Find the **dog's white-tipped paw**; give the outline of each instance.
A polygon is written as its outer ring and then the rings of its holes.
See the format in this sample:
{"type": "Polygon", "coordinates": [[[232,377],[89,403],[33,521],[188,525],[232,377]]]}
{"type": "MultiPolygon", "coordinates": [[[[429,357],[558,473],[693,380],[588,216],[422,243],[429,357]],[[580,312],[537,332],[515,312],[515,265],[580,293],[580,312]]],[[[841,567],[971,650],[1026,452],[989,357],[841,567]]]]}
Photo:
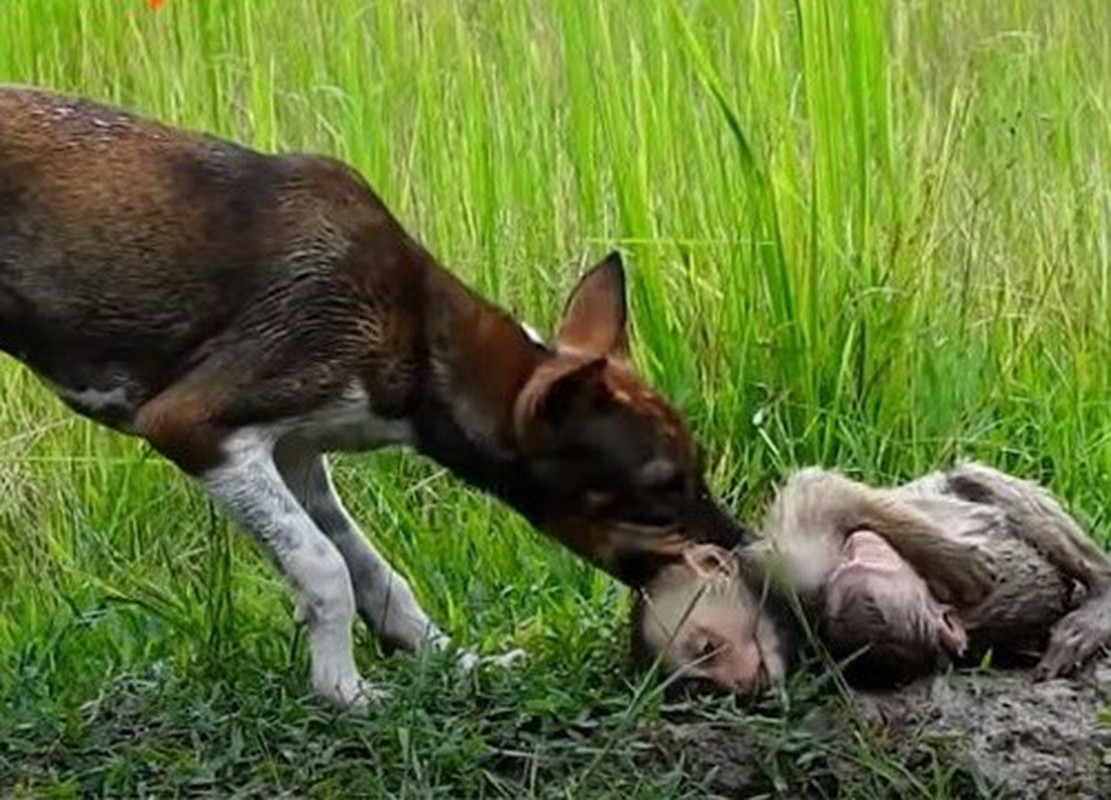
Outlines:
{"type": "Polygon", "coordinates": [[[456,671],[463,675],[469,674],[477,668],[481,663],[481,657],[476,653],[470,650],[464,650],[457,656],[455,665],[456,671]]]}
{"type": "Polygon", "coordinates": [[[345,710],[352,709],[361,709],[380,702],[388,698],[390,694],[386,688],[367,681],[357,676],[345,679],[314,681],[314,686],[318,695],[334,707],[345,710]]]}
{"type": "Polygon", "coordinates": [[[456,661],[456,670],[462,674],[466,675],[478,668],[491,666],[499,668],[509,668],[520,662],[524,661],[527,657],[527,652],[522,649],[516,649],[499,655],[483,657],[471,650],[462,651],[456,661]]]}
{"type": "Polygon", "coordinates": [[[518,648],[496,656],[489,657],[488,663],[499,668],[510,668],[527,660],[528,654],[526,650],[518,648]]]}

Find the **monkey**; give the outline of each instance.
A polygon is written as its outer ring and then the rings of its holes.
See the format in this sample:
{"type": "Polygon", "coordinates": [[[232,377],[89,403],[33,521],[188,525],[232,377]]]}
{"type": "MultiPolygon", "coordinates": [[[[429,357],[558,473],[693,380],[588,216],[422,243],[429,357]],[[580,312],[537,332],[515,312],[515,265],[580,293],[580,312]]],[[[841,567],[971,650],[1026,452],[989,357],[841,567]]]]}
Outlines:
{"type": "Polygon", "coordinates": [[[892,489],[874,489],[829,471],[809,467],[790,476],[767,511],[760,541],[736,553],[706,547],[685,568],[698,579],[661,576],[632,606],[633,657],[642,663],[657,659],[665,672],[677,672],[724,691],[749,694],[762,684],[780,682],[800,653],[800,620],[783,614],[784,596],[793,595],[804,623],[833,657],[848,661],[845,672],[851,682],[895,685],[925,674],[948,662],[966,663],[989,652],[1003,663],[1037,661],[1033,675],[1039,680],[1070,674],[1111,644],[1111,560],[1079,527],[1045,488],[977,463],[967,463],[892,489]],[[772,602],[766,607],[751,589],[745,595],[727,587],[740,583],[757,586],[752,573],[761,574],[772,602]]]}
{"type": "Polygon", "coordinates": [[[796,632],[789,600],[779,589],[778,585],[765,581],[731,550],[709,543],[687,547],[681,559],[663,568],[646,587],[634,594],[631,612],[631,654],[634,664],[643,669],[658,663],[664,673],[681,673],[684,686],[749,695],[764,684],[782,682],[797,653],[796,632]]]}
{"type": "Polygon", "coordinates": [[[1037,675],[1051,677],[1073,671],[1111,641],[1111,560],[1086,536],[1046,489],[979,464],[968,462],[945,473],[936,472],[893,490],[873,490],[833,473],[805,470],[788,483],[774,507],[766,531],[787,563],[787,573],[802,578],[795,587],[817,613],[818,635],[835,657],[860,652],[854,674],[883,682],[907,680],[930,671],[948,660],[968,662],[990,651],[998,658],[1020,662],[1040,658],[1037,675]],[[943,583],[930,584],[933,574],[912,568],[886,539],[896,533],[899,517],[916,513],[938,529],[937,540],[974,546],[964,557],[978,562],[994,576],[994,586],[986,596],[975,602],[947,596],[943,583]],[[880,511],[854,514],[854,505],[880,511]],[[828,548],[822,559],[814,548],[828,548]]]}
{"type": "MultiPolygon", "coordinates": [[[[818,559],[797,558],[781,562],[799,574],[773,580],[769,545],[776,537],[767,537],[739,554],[711,544],[689,549],[683,559],[663,570],[633,599],[630,647],[634,663],[642,667],[658,662],[664,673],[682,671],[684,682],[748,694],[764,683],[779,683],[798,656],[802,638],[791,605],[791,588],[821,584],[822,574],[807,575],[808,562],[830,562],[835,553],[822,553],[818,559]]],[[[991,587],[991,576],[982,560],[966,558],[972,551],[967,545],[945,541],[928,519],[914,513],[879,505],[866,505],[859,509],[829,509],[835,515],[903,511],[894,525],[883,525],[892,531],[905,558],[938,578],[935,582],[943,596],[957,595],[969,603],[981,598],[991,587]],[[936,566],[947,561],[956,567],[942,571],[936,566]]],[[[797,488],[812,484],[816,475],[803,470],[790,481],[780,499],[769,511],[764,530],[829,525],[828,517],[795,518],[808,507],[788,499],[797,488]]],[[[827,545],[825,537],[800,538],[806,544],[827,545]]]]}

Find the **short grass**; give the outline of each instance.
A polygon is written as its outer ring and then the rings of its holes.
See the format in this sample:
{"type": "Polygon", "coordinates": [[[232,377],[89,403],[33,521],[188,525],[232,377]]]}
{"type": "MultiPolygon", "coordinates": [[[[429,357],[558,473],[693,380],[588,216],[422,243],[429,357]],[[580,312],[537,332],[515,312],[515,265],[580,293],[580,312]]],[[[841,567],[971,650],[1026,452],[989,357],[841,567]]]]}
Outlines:
{"type": "MultiPolygon", "coordinates": [[[[351,161],[443,263],[520,316],[548,329],[579,270],[616,245],[628,255],[637,364],[684,411],[709,452],[712,484],[740,516],[754,517],[769,486],[794,465],[820,462],[886,481],[970,455],[1049,483],[1103,541],[1111,531],[1106,501],[1111,483],[1111,5],[1101,0],[956,0],[948,3],[690,0],[616,2],[505,0],[169,0],[154,13],[141,0],[4,0],[0,5],[0,79],[79,92],[263,148],[321,150],[351,161]]],[[[673,749],[653,747],[653,730],[673,711],[624,664],[624,592],[431,464],[401,453],[339,459],[337,482],[370,535],[412,579],[429,611],[463,642],[487,652],[526,647],[527,665],[460,679],[439,661],[380,655],[368,637],[359,642],[364,671],[393,688],[392,699],[363,715],[335,715],[304,699],[306,660],[278,577],[193,487],[140,444],[73,418],[10,359],[0,373],[0,795],[37,796],[202,794],[272,796],[699,796],[704,782],[673,749]]],[[[823,739],[806,726],[815,687],[805,684],[749,714],[719,700],[684,711],[759,734],[764,744],[752,756],[767,792],[945,797],[959,791],[944,751],[926,741],[902,761],[865,735],[823,739]],[[848,777],[834,767],[839,758],[869,765],[868,775],[848,777]]]]}

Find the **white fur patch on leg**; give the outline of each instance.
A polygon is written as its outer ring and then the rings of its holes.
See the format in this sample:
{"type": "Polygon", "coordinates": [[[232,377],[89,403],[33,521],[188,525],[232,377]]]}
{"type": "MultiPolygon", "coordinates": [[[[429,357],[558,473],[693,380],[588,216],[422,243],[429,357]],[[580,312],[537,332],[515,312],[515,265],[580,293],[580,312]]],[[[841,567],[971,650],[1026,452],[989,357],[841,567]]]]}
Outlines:
{"type": "Polygon", "coordinates": [[[297,613],[308,629],[313,689],[320,695],[340,707],[359,706],[371,698],[367,686],[359,675],[353,658],[352,627],[355,605],[350,575],[341,553],[317,527],[283,481],[273,460],[273,437],[265,430],[243,429],[225,441],[226,461],[201,478],[209,493],[253,534],[281,569],[294,591],[297,613]]]}
{"type": "Polygon", "coordinates": [[[374,548],[345,509],[330,478],[324,458],[307,442],[291,440],[280,444],[276,455],[279,469],[290,489],[316,524],[338,548],[346,562],[353,582],[356,604],[363,619],[376,633],[395,645],[411,650],[446,638],[442,631],[433,623],[417,601],[407,581],[374,548]]]}

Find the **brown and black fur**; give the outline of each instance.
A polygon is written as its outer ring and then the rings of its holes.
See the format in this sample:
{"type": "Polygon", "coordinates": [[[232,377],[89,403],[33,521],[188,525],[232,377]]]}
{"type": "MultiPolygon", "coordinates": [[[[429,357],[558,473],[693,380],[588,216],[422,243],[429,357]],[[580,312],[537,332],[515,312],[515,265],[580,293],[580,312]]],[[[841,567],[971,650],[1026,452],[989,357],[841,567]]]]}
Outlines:
{"type": "MultiPolygon", "coordinates": [[[[600,449],[602,457],[559,473],[573,461],[552,457],[523,471],[545,473],[542,479],[521,473],[527,457],[507,406],[537,369],[558,368],[548,348],[531,342],[513,321],[448,275],[405,232],[356,171],[324,156],[267,156],[212,137],[186,133],[100,105],[36,90],[0,90],[0,345],[55,385],[96,389],[104,375],[121,376],[134,390],[140,410],[133,427],[196,473],[218,454],[200,441],[228,427],[308,412],[337,395],[352,374],[368,386],[371,409],[382,416],[415,418],[423,450],[543,519],[557,517],[591,487],[614,487],[628,496],[603,498],[649,527],[675,520],[687,498],[706,491],[702,484],[683,485],[694,464],[694,449],[679,416],[621,365],[585,364],[571,383],[603,382],[594,397],[545,398],[548,403],[613,403],[595,430],[560,429],[558,417],[576,409],[552,408],[548,418],[559,451],[600,449]],[[616,486],[636,465],[659,457],[678,461],[674,483],[663,496],[638,496],[634,485],[616,486]],[[460,395],[474,408],[453,409],[460,395]],[[557,477],[555,496],[546,478],[557,477]],[[188,443],[176,429],[189,427],[188,443]]],[[[693,507],[691,516],[708,524],[690,534],[729,541],[739,530],[719,515],[693,507]]],[[[621,262],[613,255],[606,264],[619,272],[621,262]]]]}
{"type": "MultiPolygon", "coordinates": [[[[630,371],[625,334],[624,273],[616,253],[602,262],[576,287],[552,345],[535,342],[504,312],[472,293],[408,235],[358,173],[333,159],[309,155],[267,155],[205,135],[181,131],[113,108],[37,89],[0,87],[0,346],[40,375],[83,415],[144,438],[189,474],[208,482],[231,462],[230,442],[245,429],[274,431],[273,456],[281,461],[289,450],[307,476],[317,450],[374,447],[382,442],[353,425],[319,421],[340,397],[365,397],[365,415],[379,425],[404,424],[407,443],[504,501],[576,552],[631,585],[640,585],[694,541],[739,544],[748,534],[721,512],[708,493],[696,460],[694,442],[678,414],[630,371]],[[89,395],[113,402],[85,403],[89,395]]],[[[331,537],[341,515],[334,504],[313,519],[331,537]]],[[[282,488],[274,485],[286,514],[300,515],[282,488]]]]}

